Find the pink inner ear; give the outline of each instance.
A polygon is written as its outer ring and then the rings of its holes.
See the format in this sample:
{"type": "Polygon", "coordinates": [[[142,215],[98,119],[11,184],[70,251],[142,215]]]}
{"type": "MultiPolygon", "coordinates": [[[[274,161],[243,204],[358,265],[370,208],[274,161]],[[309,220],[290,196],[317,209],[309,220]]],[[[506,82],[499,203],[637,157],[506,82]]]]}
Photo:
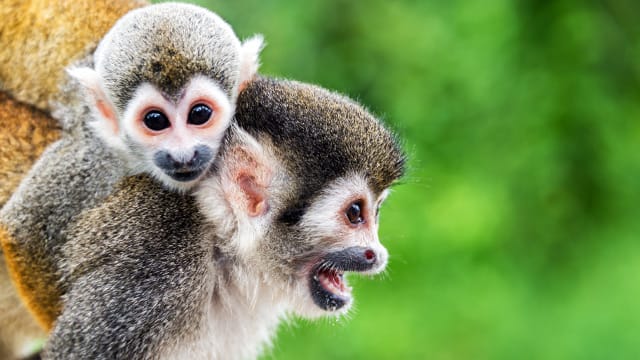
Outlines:
{"type": "Polygon", "coordinates": [[[238,89],[238,94],[240,93],[247,87],[250,80],[247,80],[240,83],[238,89]]]}
{"type": "Polygon", "coordinates": [[[103,100],[99,98],[96,102],[96,106],[99,111],[104,118],[109,122],[113,130],[113,134],[118,134],[119,129],[114,112],[110,105],[103,100]]]}
{"type": "Polygon", "coordinates": [[[236,181],[243,192],[247,201],[246,208],[248,215],[254,217],[263,215],[268,211],[268,206],[264,189],[257,182],[255,177],[242,171],[236,181]]]}

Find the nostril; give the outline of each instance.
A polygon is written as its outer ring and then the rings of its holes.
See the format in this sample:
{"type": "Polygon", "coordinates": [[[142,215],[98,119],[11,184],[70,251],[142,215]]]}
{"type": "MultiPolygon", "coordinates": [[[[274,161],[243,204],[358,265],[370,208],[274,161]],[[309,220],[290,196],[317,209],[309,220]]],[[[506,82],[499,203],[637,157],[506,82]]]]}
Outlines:
{"type": "Polygon", "coordinates": [[[179,162],[174,159],[173,157],[170,153],[166,153],[166,156],[165,156],[167,164],[171,164],[169,165],[175,168],[175,167],[179,166],[179,162]]]}
{"type": "Polygon", "coordinates": [[[375,252],[371,249],[367,249],[364,253],[364,256],[367,261],[367,262],[371,263],[375,262],[376,258],[376,256],[375,252]]]}
{"type": "Polygon", "coordinates": [[[193,155],[191,159],[186,163],[188,167],[189,166],[194,166],[194,164],[196,164],[198,157],[199,154],[197,150],[195,150],[193,155]]]}
{"type": "Polygon", "coordinates": [[[185,162],[180,160],[177,158],[173,157],[170,153],[166,155],[167,163],[171,165],[169,166],[175,170],[177,170],[185,166],[185,162]]]}

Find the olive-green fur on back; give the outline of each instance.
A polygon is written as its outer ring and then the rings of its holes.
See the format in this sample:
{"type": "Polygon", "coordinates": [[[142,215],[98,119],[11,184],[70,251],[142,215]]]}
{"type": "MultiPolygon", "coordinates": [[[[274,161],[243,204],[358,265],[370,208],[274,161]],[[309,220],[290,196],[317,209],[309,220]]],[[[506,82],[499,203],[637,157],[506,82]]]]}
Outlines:
{"type": "Polygon", "coordinates": [[[64,273],[65,282],[71,282],[90,271],[118,258],[122,259],[121,252],[125,252],[131,261],[131,268],[140,266],[139,261],[157,253],[180,251],[180,247],[172,250],[171,246],[182,246],[169,241],[169,239],[187,238],[202,233],[202,219],[192,196],[165,190],[162,185],[146,175],[138,175],[124,178],[115,185],[114,192],[109,196],[96,208],[84,211],[68,229],[68,238],[77,240],[65,244],[64,273]],[[95,241],[102,238],[106,241],[95,241]]]}

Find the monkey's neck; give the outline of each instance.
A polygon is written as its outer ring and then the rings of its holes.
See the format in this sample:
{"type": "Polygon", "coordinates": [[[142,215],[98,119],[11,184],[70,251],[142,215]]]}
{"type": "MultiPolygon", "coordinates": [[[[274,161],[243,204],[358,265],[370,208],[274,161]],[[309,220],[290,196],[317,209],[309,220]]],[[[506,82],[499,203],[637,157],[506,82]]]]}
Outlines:
{"type": "Polygon", "coordinates": [[[280,294],[263,281],[263,276],[239,264],[225,263],[226,260],[217,260],[211,268],[208,295],[198,316],[194,321],[199,322],[198,330],[173,348],[165,352],[163,358],[170,359],[255,359],[267,348],[271,347],[271,341],[275,334],[279,323],[285,317],[286,305],[280,294]]]}
{"type": "Polygon", "coordinates": [[[271,340],[275,334],[279,322],[284,316],[286,309],[286,303],[281,297],[282,292],[275,291],[274,287],[266,283],[262,274],[240,265],[235,271],[229,284],[224,291],[219,291],[219,297],[212,302],[211,322],[214,326],[214,332],[225,340],[225,345],[237,350],[226,354],[242,354],[241,358],[257,358],[263,348],[271,345],[271,340]],[[224,318],[218,318],[219,314],[224,318]]]}
{"type": "MultiPolygon", "coordinates": [[[[200,212],[204,216],[207,229],[202,230],[207,234],[215,234],[216,240],[211,241],[220,246],[214,248],[212,264],[210,270],[211,278],[205,283],[212,284],[201,314],[201,329],[189,346],[192,355],[198,349],[193,358],[198,358],[197,354],[205,354],[204,358],[225,359],[253,359],[258,357],[263,349],[270,346],[280,320],[284,318],[288,305],[282,291],[268,282],[263,273],[250,264],[241,261],[245,252],[252,252],[261,235],[246,219],[236,217],[238,212],[225,196],[219,177],[213,175],[200,183],[195,193],[196,202],[200,212]]],[[[179,348],[174,354],[180,354],[179,348]]]]}

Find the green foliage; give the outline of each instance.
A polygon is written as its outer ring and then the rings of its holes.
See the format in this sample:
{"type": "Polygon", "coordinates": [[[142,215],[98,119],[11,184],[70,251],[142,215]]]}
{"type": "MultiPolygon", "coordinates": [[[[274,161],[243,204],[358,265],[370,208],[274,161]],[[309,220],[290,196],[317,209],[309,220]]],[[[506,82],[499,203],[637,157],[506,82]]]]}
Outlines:
{"type": "Polygon", "coordinates": [[[351,278],[357,298],[356,310],[346,318],[309,323],[302,321],[282,327],[273,350],[265,358],[292,359],[640,359],[640,222],[638,218],[640,195],[640,29],[637,25],[640,3],[632,0],[610,1],[461,0],[279,1],[237,0],[233,1],[200,1],[227,19],[242,37],[262,32],[269,43],[263,54],[263,73],[311,82],[348,94],[368,106],[401,134],[411,158],[409,174],[383,208],[381,236],[392,256],[387,274],[377,279],[351,278]]]}

